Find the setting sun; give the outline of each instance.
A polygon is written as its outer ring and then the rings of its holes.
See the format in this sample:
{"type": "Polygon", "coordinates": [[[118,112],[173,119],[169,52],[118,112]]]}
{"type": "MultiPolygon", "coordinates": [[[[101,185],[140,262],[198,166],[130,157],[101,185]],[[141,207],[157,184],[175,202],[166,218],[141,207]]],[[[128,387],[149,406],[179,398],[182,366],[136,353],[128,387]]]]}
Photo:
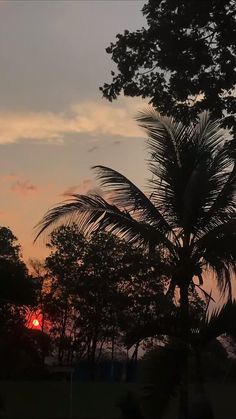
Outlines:
{"type": "Polygon", "coordinates": [[[39,326],[39,322],[38,319],[33,319],[32,323],[34,327],[38,327],[39,326]]]}

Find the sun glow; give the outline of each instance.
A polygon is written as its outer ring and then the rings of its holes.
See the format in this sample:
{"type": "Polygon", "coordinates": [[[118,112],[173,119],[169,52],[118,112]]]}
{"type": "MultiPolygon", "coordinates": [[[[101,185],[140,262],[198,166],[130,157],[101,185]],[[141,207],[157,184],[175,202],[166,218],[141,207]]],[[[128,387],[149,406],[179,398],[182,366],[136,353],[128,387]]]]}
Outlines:
{"type": "Polygon", "coordinates": [[[38,319],[34,318],[36,319],[33,319],[32,323],[34,327],[38,327],[39,326],[39,322],[38,319]]]}

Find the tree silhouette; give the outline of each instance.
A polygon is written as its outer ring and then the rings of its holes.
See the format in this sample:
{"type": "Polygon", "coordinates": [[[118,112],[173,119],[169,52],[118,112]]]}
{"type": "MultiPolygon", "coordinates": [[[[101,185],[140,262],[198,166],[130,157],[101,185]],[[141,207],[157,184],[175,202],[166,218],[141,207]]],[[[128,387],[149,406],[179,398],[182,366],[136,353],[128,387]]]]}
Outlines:
{"type": "MultiPolygon", "coordinates": [[[[157,281],[158,273],[156,267],[161,262],[157,257],[151,258],[139,249],[113,235],[102,232],[92,235],[88,239],[82,236],[77,225],[73,224],[69,226],[63,225],[52,232],[48,245],[50,249],[50,255],[46,258],[45,266],[49,280],[47,288],[43,297],[45,315],[51,322],[50,332],[56,348],[58,348],[58,362],[70,363],[75,359],[87,359],[92,376],[93,376],[102,353],[103,348],[111,347],[111,364],[114,363],[115,346],[124,349],[124,340],[128,330],[162,316],[164,311],[173,310],[174,304],[164,297],[165,278],[161,278],[157,281]]],[[[111,377],[114,372],[111,365],[111,377]]]]}
{"type": "Polygon", "coordinates": [[[21,257],[21,249],[17,239],[9,228],[1,226],[0,229],[0,360],[0,376],[5,377],[9,376],[10,372],[14,375],[17,369],[23,369],[24,365],[21,365],[20,356],[23,352],[25,348],[30,348],[30,334],[26,328],[27,316],[27,306],[35,303],[35,289],[34,284],[30,277],[26,266],[21,257]]]}
{"type": "Polygon", "coordinates": [[[235,34],[236,30],[235,17],[235,5],[233,0],[191,0],[179,2],[178,0],[148,0],[143,7],[142,12],[147,21],[145,26],[133,32],[127,30],[116,36],[116,42],[112,43],[106,50],[118,69],[111,72],[112,81],[103,85],[100,89],[105,97],[111,101],[117,98],[122,92],[127,96],[137,96],[150,98],[150,103],[163,114],[170,115],[185,122],[193,120],[201,110],[210,110],[214,118],[221,118],[228,115],[224,122],[227,127],[233,127],[236,134],[235,115],[235,102],[234,91],[236,79],[235,70],[235,34]]]}
{"type": "Polygon", "coordinates": [[[17,238],[13,234],[9,228],[5,227],[0,227],[0,304],[12,304],[21,305],[33,303],[34,293],[34,288],[29,276],[26,266],[21,257],[21,250],[20,246],[17,242],[17,238]]]}
{"type": "Polygon", "coordinates": [[[232,157],[229,150],[233,140],[226,137],[220,126],[219,121],[211,121],[207,112],[201,115],[197,124],[191,124],[187,126],[168,117],[161,117],[154,109],[140,114],[137,121],[148,133],[149,167],[152,176],[148,183],[149,189],[149,198],[123,175],[107,167],[97,166],[96,170],[102,186],[113,193],[114,197],[112,203],[97,195],[84,196],[75,194],[67,201],[49,210],[39,224],[37,237],[54,224],[66,220],[75,220],[81,231],[86,234],[102,230],[106,230],[123,238],[130,242],[148,249],[151,254],[157,252],[162,259],[162,269],[170,280],[169,293],[179,287],[181,312],[180,325],[182,340],[189,342],[189,289],[196,284],[201,287],[203,283],[204,274],[212,271],[221,292],[231,294],[231,274],[236,273],[236,244],[235,199],[236,176],[232,157]]]}

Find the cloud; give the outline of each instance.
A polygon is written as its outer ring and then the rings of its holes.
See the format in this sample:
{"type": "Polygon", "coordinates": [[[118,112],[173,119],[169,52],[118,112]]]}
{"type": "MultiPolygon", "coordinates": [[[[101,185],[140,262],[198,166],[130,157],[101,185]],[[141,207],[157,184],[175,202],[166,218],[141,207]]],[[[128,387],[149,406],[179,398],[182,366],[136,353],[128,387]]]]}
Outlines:
{"type": "Polygon", "coordinates": [[[7,173],[0,175],[0,179],[3,186],[5,183],[5,187],[12,192],[13,192],[19,195],[23,195],[24,196],[29,195],[43,191],[45,192],[49,187],[50,189],[50,185],[38,186],[33,183],[28,179],[26,179],[23,173],[17,172],[13,172],[11,173],[7,173]]]}
{"type": "Polygon", "coordinates": [[[18,180],[19,181],[14,182],[11,187],[11,191],[15,192],[21,195],[27,195],[31,193],[34,193],[38,191],[38,187],[27,180],[22,181],[18,180]]]}
{"type": "Polygon", "coordinates": [[[10,172],[12,173],[2,174],[0,177],[1,180],[5,182],[11,181],[19,178],[19,176],[21,176],[19,173],[15,172],[10,172]]]}
{"type": "Polygon", "coordinates": [[[99,146],[93,146],[87,151],[90,153],[91,153],[99,149],[99,146]]]}
{"type": "Polygon", "coordinates": [[[71,186],[64,190],[60,195],[66,197],[68,197],[68,195],[72,195],[73,194],[78,193],[78,191],[79,185],[73,185],[75,186],[71,186]]]}
{"type": "Polygon", "coordinates": [[[60,195],[68,198],[68,196],[76,193],[79,194],[86,194],[84,195],[91,194],[97,194],[101,196],[103,195],[103,192],[101,188],[95,185],[93,181],[90,179],[84,179],[82,182],[76,185],[70,186],[61,193],[60,195]]]}
{"type": "Polygon", "coordinates": [[[138,109],[143,108],[142,102],[135,100],[131,103],[128,99],[120,100],[119,106],[102,102],[85,102],[74,105],[69,109],[62,113],[48,112],[20,112],[0,111],[0,144],[13,143],[23,140],[33,141],[42,141],[48,143],[62,144],[68,135],[86,134],[93,136],[130,137],[143,137],[143,133],[136,123],[133,119],[138,109]]]}

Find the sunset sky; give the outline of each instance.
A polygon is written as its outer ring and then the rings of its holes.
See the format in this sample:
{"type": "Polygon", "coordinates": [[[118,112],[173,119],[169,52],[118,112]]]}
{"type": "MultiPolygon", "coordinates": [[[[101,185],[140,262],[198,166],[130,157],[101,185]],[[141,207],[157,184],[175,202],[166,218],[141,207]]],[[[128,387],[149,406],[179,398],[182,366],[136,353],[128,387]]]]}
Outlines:
{"type": "Polygon", "coordinates": [[[115,35],[127,28],[132,30],[146,24],[140,12],[144,1],[114,0],[96,1],[0,1],[0,64],[1,68],[0,87],[0,147],[1,205],[0,209],[1,225],[9,226],[22,244],[24,258],[45,256],[46,248],[42,242],[33,246],[33,227],[49,207],[65,198],[67,192],[79,192],[86,193],[96,186],[90,167],[95,164],[105,164],[122,172],[143,188],[146,180],[144,136],[133,121],[134,115],[147,104],[140,100],[121,98],[113,105],[101,97],[99,86],[110,79],[112,64],[110,57],[105,51],[105,47],[115,40],[115,35]]]}

